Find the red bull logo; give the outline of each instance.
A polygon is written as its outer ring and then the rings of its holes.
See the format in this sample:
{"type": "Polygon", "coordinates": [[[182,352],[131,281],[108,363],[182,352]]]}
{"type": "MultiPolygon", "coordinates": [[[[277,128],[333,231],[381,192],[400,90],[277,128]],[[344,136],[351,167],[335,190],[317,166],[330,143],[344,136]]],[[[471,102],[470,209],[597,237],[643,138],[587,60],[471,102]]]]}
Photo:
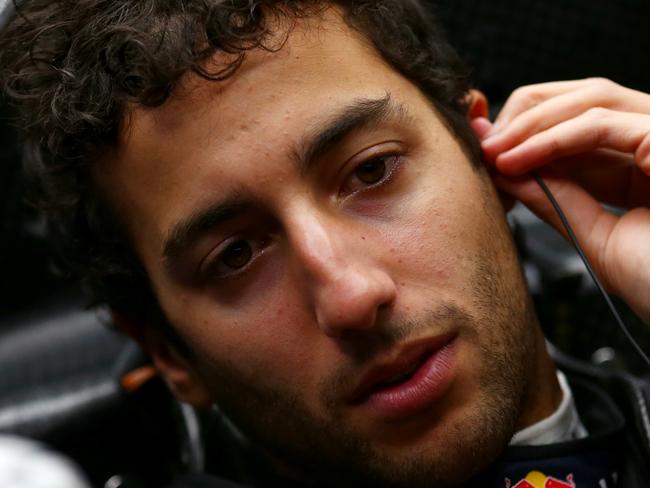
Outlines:
{"type": "Polygon", "coordinates": [[[544,475],[544,474],[538,471],[532,471],[525,478],[513,485],[510,479],[505,479],[505,488],[575,488],[576,486],[573,480],[573,475],[569,474],[566,478],[566,481],[562,481],[556,478],[544,475]]]}

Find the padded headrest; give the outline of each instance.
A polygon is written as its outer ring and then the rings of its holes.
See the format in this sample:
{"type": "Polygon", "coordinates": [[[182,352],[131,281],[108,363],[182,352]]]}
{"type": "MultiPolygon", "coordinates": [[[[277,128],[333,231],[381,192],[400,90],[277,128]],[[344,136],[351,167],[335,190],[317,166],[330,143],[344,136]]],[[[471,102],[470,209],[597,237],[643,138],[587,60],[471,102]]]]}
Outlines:
{"type": "Polygon", "coordinates": [[[82,311],[78,305],[69,308],[54,310],[45,309],[37,314],[0,324],[0,433],[18,435],[38,440],[77,462],[94,485],[101,485],[112,476],[119,475],[126,478],[153,481],[155,486],[164,484],[182,464],[180,452],[184,445],[179,436],[183,431],[180,422],[179,406],[160,378],[149,375],[134,388],[123,388],[124,380],[131,373],[149,369],[148,359],[132,341],[110,329],[101,313],[82,311]]]}
{"type": "Polygon", "coordinates": [[[69,423],[72,416],[78,420],[86,411],[94,411],[115,402],[120,392],[119,379],[113,376],[112,371],[115,359],[126,346],[127,340],[103,325],[95,312],[64,310],[55,315],[44,318],[36,316],[4,325],[0,340],[0,431],[24,435],[44,440],[48,440],[58,428],[69,423]]]}

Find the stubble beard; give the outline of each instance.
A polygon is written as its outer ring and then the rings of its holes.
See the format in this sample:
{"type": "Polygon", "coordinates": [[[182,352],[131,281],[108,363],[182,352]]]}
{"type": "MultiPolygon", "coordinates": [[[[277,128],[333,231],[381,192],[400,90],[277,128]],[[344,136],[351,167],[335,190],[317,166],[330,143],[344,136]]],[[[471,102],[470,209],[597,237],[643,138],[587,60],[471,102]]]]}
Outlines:
{"type": "Polygon", "coordinates": [[[506,280],[494,247],[488,254],[476,258],[473,286],[475,312],[471,314],[452,303],[441,304],[418,319],[393,322],[372,339],[360,342],[358,347],[351,346],[351,362],[321,384],[321,399],[327,413],[325,417],[312,411],[301,397],[288,386],[284,389],[272,389],[251,377],[245,381],[225,365],[210,368],[213,388],[221,408],[247,437],[290,469],[292,474],[317,486],[362,486],[435,487],[456,486],[486,467],[502,452],[513,434],[531,375],[530,365],[535,354],[534,330],[536,319],[519,269],[506,280]],[[437,436],[420,452],[399,458],[386,452],[341,420],[335,405],[343,382],[364,363],[386,350],[411,338],[431,336],[432,328],[437,332],[440,326],[459,331],[458,338],[471,342],[480,357],[476,358],[479,389],[466,416],[437,430],[437,436]]]}

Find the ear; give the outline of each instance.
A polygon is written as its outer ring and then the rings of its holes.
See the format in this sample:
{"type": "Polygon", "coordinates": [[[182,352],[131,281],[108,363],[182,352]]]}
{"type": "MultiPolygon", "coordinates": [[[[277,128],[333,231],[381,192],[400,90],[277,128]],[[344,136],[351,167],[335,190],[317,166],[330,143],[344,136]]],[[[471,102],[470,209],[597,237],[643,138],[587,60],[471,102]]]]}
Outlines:
{"type": "Polygon", "coordinates": [[[486,96],[481,91],[474,89],[470,89],[466,97],[466,101],[468,106],[468,111],[467,116],[470,122],[478,118],[483,118],[487,119],[489,116],[489,105],[486,96]]]}
{"type": "Polygon", "coordinates": [[[173,345],[163,336],[161,332],[146,324],[141,323],[121,314],[112,312],[113,320],[118,329],[134,339],[151,358],[157,371],[163,378],[170,389],[179,400],[199,408],[209,408],[213,403],[208,390],[201,380],[190,360],[181,355],[173,345]]]}
{"type": "MultiPolygon", "coordinates": [[[[471,89],[467,95],[466,100],[468,107],[467,117],[470,124],[480,140],[482,140],[492,128],[492,124],[489,120],[489,104],[486,96],[480,90],[471,89]]],[[[496,190],[506,213],[511,210],[515,203],[515,199],[499,190],[496,190]]]]}
{"type": "Polygon", "coordinates": [[[483,140],[492,127],[492,123],[488,120],[489,112],[489,106],[486,96],[481,92],[472,88],[467,94],[465,98],[465,102],[468,108],[466,116],[469,123],[476,134],[479,140],[483,140]]]}

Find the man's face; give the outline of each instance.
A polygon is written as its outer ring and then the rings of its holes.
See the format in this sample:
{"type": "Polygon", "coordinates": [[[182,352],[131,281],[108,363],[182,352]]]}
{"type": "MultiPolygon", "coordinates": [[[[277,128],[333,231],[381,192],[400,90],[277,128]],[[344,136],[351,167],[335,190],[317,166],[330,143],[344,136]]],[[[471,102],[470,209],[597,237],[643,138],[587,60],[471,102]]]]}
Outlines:
{"type": "Polygon", "coordinates": [[[533,396],[524,386],[538,375],[539,338],[501,208],[485,173],[475,168],[426,98],[331,12],[322,19],[301,22],[279,52],[253,52],[232,79],[217,83],[189,77],[169,102],[157,109],[134,108],[116,156],[100,166],[99,181],[121,214],[167,317],[195,354],[190,363],[198,382],[247,435],[298,471],[332,483],[339,475],[343,480],[431,486],[463,480],[494,458],[508,441],[533,396]]]}

